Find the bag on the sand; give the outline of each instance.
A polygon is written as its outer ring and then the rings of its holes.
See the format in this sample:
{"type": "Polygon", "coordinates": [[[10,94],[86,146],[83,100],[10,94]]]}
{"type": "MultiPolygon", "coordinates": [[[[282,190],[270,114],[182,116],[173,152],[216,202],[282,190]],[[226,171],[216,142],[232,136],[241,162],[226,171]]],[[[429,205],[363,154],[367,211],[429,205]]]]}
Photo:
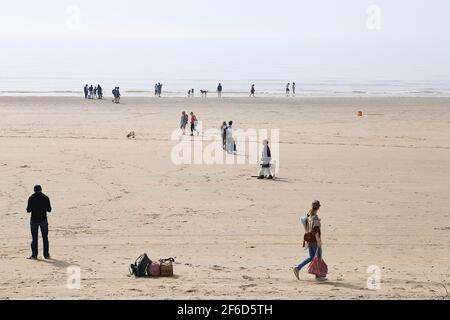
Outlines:
{"type": "Polygon", "coordinates": [[[316,277],[324,278],[327,276],[328,272],[328,267],[324,260],[317,257],[315,257],[309,267],[309,268],[308,272],[311,274],[318,276],[316,277]]]}
{"type": "Polygon", "coordinates": [[[145,277],[147,274],[148,267],[152,262],[148,256],[147,254],[143,254],[137,259],[135,263],[130,266],[130,273],[131,275],[135,275],[137,277],[145,277]]]}
{"type": "Polygon", "coordinates": [[[153,277],[160,277],[161,275],[161,268],[160,264],[156,262],[151,262],[153,263],[149,264],[147,272],[147,275],[153,277]]]}
{"type": "Polygon", "coordinates": [[[173,277],[174,273],[173,266],[174,261],[175,263],[175,259],[171,258],[167,259],[164,259],[160,260],[160,263],[161,277],[173,277]]]}

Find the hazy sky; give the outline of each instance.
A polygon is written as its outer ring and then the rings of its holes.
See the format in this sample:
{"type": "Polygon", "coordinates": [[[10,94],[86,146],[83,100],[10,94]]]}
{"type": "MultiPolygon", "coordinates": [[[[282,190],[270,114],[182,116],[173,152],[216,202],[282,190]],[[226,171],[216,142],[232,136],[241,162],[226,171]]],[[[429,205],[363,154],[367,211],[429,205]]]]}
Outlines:
{"type": "Polygon", "coordinates": [[[94,73],[106,75],[143,76],[150,73],[167,77],[220,79],[246,77],[298,77],[306,79],[324,78],[431,79],[450,78],[450,1],[446,0],[287,0],[281,1],[259,0],[166,0],[162,1],[144,0],[117,1],[113,0],[46,0],[34,1],[16,0],[3,2],[0,14],[0,35],[2,42],[0,53],[0,69],[4,76],[44,74],[66,75],[94,73]],[[367,11],[372,4],[375,11],[367,11]],[[372,30],[367,26],[370,19],[372,30]]]}

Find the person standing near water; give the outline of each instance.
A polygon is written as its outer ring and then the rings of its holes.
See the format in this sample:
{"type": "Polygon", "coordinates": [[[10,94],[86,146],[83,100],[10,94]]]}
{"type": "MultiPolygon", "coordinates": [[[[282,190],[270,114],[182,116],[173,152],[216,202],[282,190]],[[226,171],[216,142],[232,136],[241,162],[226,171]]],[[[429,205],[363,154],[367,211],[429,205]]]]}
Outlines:
{"type": "Polygon", "coordinates": [[[89,88],[89,99],[94,99],[94,88],[92,84],[89,88]]]}
{"type": "Polygon", "coordinates": [[[290,84],[289,82],[286,86],[286,96],[289,97],[290,95],[290,84]]]}
{"type": "Polygon", "coordinates": [[[256,92],[255,88],[255,84],[253,84],[251,88],[250,95],[250,97],[255,97],[255,92],[256,92]]]}
{"type": "Polygon", "coordinates": [[[293,82],[292,87],[292,91],[294,98],[296,94],[296,84],[297,83],[293,82]]]}
{"type": "MultiPolygon", "coordinates": [[[[307,215],[306,219],[302,220],[305,230],[305,243],[307,236],[310,238],[310,242],[306,243],[308,244],[309,257],[302,262],[298,266],[293,269],[295,277],[300,280],[299,276],[299,272],[306,266],[312,262],[315,257],[322,259],[322,248],[321,225],[321,220],[318,215],[318,211],[319,211],[321,207],[321,203],[318,201],[314,201],[311,209],[307,215]]],[[[322,277],[316,276],[316,280],[322,281],[326,278],[322,277]]]]}
{"type": "Polygon", "coordinates": [[[223,88],[221,83],[219,83],[217,90],[218,96],[219,98],[223,96],[222,95],[223,88]]]}
{"type": "Polygon", "coordinates": [[[89,86],[86,84],[84,88],[85,99],[88,99],[88,92],[89,94],[88,90],[89,86]]]}
{"type": "Polygon", "coordinates": [[[101,100],[103,99],[103,90],[102,88],[98,83],[97,87],[98,95],[98,99],[101,100]]]}
{"type": "Polygon", "coordinates": [[[30,225],[32,237],[32,241],[31,245],[32,253],[31,257],[28,259],[34,260],[38,260],[38,236],[39,230],[40,228],[43,240],[44,258],[46,259],[50,259],[49,247],[48,232],[48,222],[47,213],[50,213],[52,210],[50,200],[46,195],[42,193],[42,187],[37,184],[34,188],[34,194],[29,198],[27,208],[27,212],[31,214],[31,220],[30,225]]]}

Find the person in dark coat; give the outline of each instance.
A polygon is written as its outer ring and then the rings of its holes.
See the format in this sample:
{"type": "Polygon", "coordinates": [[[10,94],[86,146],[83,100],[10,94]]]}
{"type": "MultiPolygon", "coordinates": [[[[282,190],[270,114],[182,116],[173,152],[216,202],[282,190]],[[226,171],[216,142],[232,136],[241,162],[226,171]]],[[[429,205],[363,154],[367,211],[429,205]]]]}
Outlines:
{"type": "Polygon", "coordinates": [[[31,220],[30,225],[31,227],[32,241],[31,245],[32,253],[31,257],[28,259],[37,260],[38,256],[38,238],[39,228],[40,228],[43,240],[44,252],[44,259],[50,259],[49,247],[48,230],[48,224],[47,213],[50,213],[52,210],[50,200],[46,195],[42,193],[42,187],[37,184],[34,188],[34,194],[30,197],[28,201],[27,212],[31,214],[31,220]]]}

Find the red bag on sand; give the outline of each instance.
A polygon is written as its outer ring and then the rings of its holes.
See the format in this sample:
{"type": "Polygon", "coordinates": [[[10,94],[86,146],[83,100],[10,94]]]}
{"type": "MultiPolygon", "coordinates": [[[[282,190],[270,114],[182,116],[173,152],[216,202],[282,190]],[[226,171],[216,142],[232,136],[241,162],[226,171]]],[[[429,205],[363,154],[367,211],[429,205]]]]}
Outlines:
{"type": "Polygon", "coordinates": [[[151,262],[153,263],[149,264],[147,274],[152,277],[160,277],[161,275],[161,270],[160,265],[159,263],[151,262]]]}
{"type": "Polygon", "coordinates": [[[328,272],[328,267],[324,260],[319,258],[315,257],[309,267],[309,273],[315,275],[319,277],[324,278],[327,276],[328,272]]]}

